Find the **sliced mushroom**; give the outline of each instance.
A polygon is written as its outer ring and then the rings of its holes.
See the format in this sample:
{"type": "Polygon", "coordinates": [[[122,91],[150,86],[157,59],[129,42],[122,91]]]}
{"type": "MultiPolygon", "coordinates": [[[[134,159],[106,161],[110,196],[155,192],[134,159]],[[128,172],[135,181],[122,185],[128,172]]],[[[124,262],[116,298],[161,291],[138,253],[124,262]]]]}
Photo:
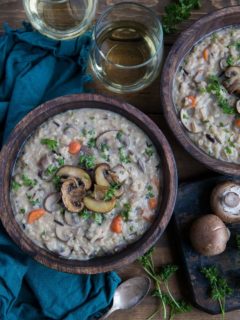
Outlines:
{"type": "Polygon", "coordinates": [[[91,187],[91,183],[92,185],[91,179],[89,175],[86,171],[81,168],[75,166],[67,165],[66,166],[62,166],[57,172],[56,175],[60,177],[67,177],[65,178],[73,177],[80,180],[84,185],[86,190],[89,190],[91,187]]]}
{"type": "Polygon", "coordinates": [[[193,78],[194,82],[199,83],[204,80],[204,70],[200,69],[201,70],[198,70],[193,78]]]}
{"type": "Polygon", "coordinates": [[[43,206],[45,210],[51,213],[60,209],[61,206],[60,206],[59,202],[61,198],[61,197],[60,193],[56,192],[54,192],[49,194],[45,197],[45,198],[43,202],[43,206]]]}
{"type": "Polygon", "coordinates": [[[105,196],[107,191],[108,191],[109,187],[99,185],[95,184],[94,187],[93,195],[94,199],[99,200],[103,200],[105,196]]]}
{"type": "Polygon", "coordinates": [[[68,257],[71,253],[71,252],[70,248],[63,243],[60,242],[56,239],[52,239],[50,240],[45,242],[45,244],[48,250],[57,254],[64,257],[68,257]]]}
{"type": "Polygon", "coordinates": [[[37,163],[39,169],[38,174],[39,177],[43,180],[48,182],[52,180],[52,177],[53,175],[46,174],[46,170],[48,166],[52,163],[52,161],[47,154],[46,154],[42,156],[37,163]]]}
{"type": "Polygon", "coordinates": [[[222,58],[219,63],[219,65],[221,69],[221,70],[225,70],[228,66],[227,61],[225,58],[222,58]]]}
{"type": "Polygon", "coordinates": [[[97,200],[91,197],[87,196],[83,199],[84,204],[87,208],[88,209],[92,211],[102,213],[106,213],[112,211],[115,206],[116,202],[116,199],[114,198],[108,201],[101,200],[97,200]]]}
{"type": "Polygon", "coordinates": [[[62,196],[62,200],[64,204],[68,211],[73,212],[80,212],[83,208],[84,206],[82,201],[85,195],[85,187],[82,185],[79,186],[75,178],[68,178],[62,185],[61,190],[62,196]]]}
{"type": "Polygon", "coordinates": [[[194,111],[193,108],[182,108],[180,112],[180,118],[182,123],[189,132],[194,133],[199,133],[203,131],[204,129],[202,125],[201,126],[199,121],[199,124],[194,118],[193,120],[193,115],[194,111]]]}
{"type": "Polygon", "coordinates": [[[61,240],[62,241],[66,242],[70,240],[72,236],[72,230],[71,228],[67,226],[63,226],[57,225],[55,231],[57,238],[61,240]]]}
{"type": "Polygon", "coordinates": [[[96,147],[99,149],[101,149],[101,146],[104,145],[108,145],[109,147],[113,147],[115,145],[116,141],[115,136],[116,138],[116,133],[119,131],[116,129],[111,129],[113,130],[108,130],[103,132],[99,135],[98,136],[96,140],[96,147]]]}
{"type": "Polygon", "coordinates": [[[230,223],[235,223],[240,222],[240,184],[231,181],[227,181],[216,186],[213,190],[211,196],[211,206],[214,213],[225,222],[230,223]]]}
{"type": "MultiPolygon", "coordinates": [[[[111,170],[109,165],[104,163],[99,165],[98,165],[95,171],[95,178],[96,184],[98,184],[100,186],[109,187],[114,184],[116,183],[120,184],[119,176],[117,174],[115,170],[111,170]]],[[[115,197],[119,197],[123,194],[124,190],[124,187],[122,185],[118,188],[120,189],[115,190],[115,197]]]]}
{"type": "Polygon", "coordinates": [[[95,180],[98,185],[105,186],[110,186],[111,183],[117,183],[119,182],[117,174],[112,170],[111,169],[109,165],[105,163],[98,165],[96,169],[95,170],[95,180]]]}
{"type": "Polygon", "coordinates": [[[230,79],[229,80],[224,82],[224,85],[230,94],[235,93],[240,94],[240,66],[233,66],[228,68],[227,68],[225,72],[225,76],[230,79]]]}
{"type": "Polygon", "coordinates": [[[190,232],[190,238],[192,245],[196,251],[205,256],[212,256],[217,255],[225,251],[227,243],[230,237],[230,233],[220,218],[213,214],[208,214],[203,216],[202,216],[194,221],[191,227],[190,232]]]}
{"type": "Polygon", "coordinates": [[[76,213],[71,213],[67,211],[65,211],[64,215],[64,219],[66,223],[70,226],[77,226],[81,223],[81,219],[79,215],[76,213]]]}
{"type": "Polygon", "coordinates": [[[143,161],[141,160],[143,159],[138,159],[137,161],[137,165],[140,170],[144,173],[145,171],[145,165],[143,161]]]}
{"type": "Polygon", "coordinates": [[[240,112],[240,100],[237,100],[236,105],[236,109],[239,114],[240,112]]]}
{"type": "Polygon", "coordinates": [[[119,148],[119,144],[128,147],[130,143],[129,137],[124,133],[121,131],[117,129],[113,129],[105,131],[98,136],[96,140],[96,147],[100,150],[102,145],[108,145],[110,148],[115,149],[113,148],[117,149],[119,148]],[[117,140],[116,137],[118,133],[122,133],[121,134],[117,140]]]}

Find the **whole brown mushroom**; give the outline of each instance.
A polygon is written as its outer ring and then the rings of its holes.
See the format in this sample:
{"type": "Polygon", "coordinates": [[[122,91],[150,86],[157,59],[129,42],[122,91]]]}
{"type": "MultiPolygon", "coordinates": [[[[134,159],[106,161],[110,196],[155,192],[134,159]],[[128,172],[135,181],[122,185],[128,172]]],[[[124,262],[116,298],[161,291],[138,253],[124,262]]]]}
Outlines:
{"type": "Polygon", "coordinates": [[[208,214],[203,216],[202,216],[194,221],[191,227],[190,232],[190,240],[193,247],[197,252],[205,256],[212,256],[217,255],[225,251],[227,243],[230,237],[230,232],[220,218],[213,214],[208,214]]]}
{"type": "Polygon", "coordinates": [[[231,181],[227,181],[216,186],[213,190],[211,196],[211,206],[214,213],[223,221],[227,223],[236,223],[240,222],[240,184],[231,181]]]}

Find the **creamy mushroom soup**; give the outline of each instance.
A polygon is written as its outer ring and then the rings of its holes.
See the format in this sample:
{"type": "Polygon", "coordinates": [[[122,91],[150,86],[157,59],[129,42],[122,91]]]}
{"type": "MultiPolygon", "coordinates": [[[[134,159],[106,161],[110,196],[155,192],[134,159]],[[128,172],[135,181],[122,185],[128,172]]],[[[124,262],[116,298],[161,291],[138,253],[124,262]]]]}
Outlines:
{"type": "Polygon", "coordinates": [[[154,218],[160,193],[161,177],[159,157],[153,144],[143,131],[134,124],[118,114],[106,110],[84,109],[67,111],[51,118],[40,126],[26,142],[17,160],[14,168],[11,186],[11,200],[16,219],[27,236],[39,246],[66,258],[84,260],[99,256],[111,254],[120,250],[141,237],[151,224],[154,218]]]}
{"type": "Polygon", "coordinates": [[[235,163],[240,163],[240,74],[240,27],[228,27],[209,35],[196,44],[180,66],[175,77],[175,81],[173,91],[173,98],[181,120],[190,137],[195,143],[199,147],[212,157],[225,161],[235,163]]]}

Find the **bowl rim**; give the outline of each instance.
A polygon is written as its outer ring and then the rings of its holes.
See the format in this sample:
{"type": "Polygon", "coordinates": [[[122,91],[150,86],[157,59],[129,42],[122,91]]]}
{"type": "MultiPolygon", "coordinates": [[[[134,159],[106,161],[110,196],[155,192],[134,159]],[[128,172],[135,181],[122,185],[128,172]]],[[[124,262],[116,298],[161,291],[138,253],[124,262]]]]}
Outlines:
{"type": "Polygon", "coordinates": [[[240,14],[240,5],[238,5],[216,10],[195,21],[191,26],[181,33],[173,45],[167,57],[163,67],[160,83],[160,95],[163,108],[163,114],[171,130],[178,141],[190,155],[208,168],[216,172],[236,176],[240,176],[240,166],[239,164],[223,161],[210,156],[198,147],[190,138],[187,134],[186,130],[181,123],[176,110],[172,95],[172,89],[177,69],[186,55],[188,54],[195,44],[208,35],[217,30],[233,25],[240,25],[240,23],[226,23],[223,27],[212,24],[213,27],[211,31],[205,33],[200,36],[198,34],[198,30],[202,30],[204,25],[210,24],[216,18],[220,19],[232,14],[240,14]],[[179,57],[178,53],[179,47],[183,47],[187,39],[193,39],[191,47],[187,49],[183,56],[179,57]]]}
{"type": "Polygon", "coordinates": [[[167,225],[173,212],[177,194],[177,173],[175,161],[171,148],[166,138],[158,127],[149,117],[139,110],[127,103],[116,100],[105,96],[93,94],[75,94],[61,97],[45,102],[29,113],[17,124],[6,143],[3,147],[0,154],[0,219],[7,232],[15,243],[25,252],[33,258],[44,265],[62,272],[81,274],[91,274],[110,271],[121,267],[134,261],[152,247],[160,237],[167,225]],[[62,258],[36,245],[22,230],[14,216],[9,197],[11,173],[19,152],[26,140],[34,131],[40,125],[49,118],[59,113],[73,109],[77,109],[88,108],[92,104],[92,108],[97,108],[115,112],[123,116],[140,127],[149,137],[155,146],[159,148],[160,159],[164,170],[162,172],[165,185],[162,194],[162,202],[160,205],[159,214],[148,230],[144,234],[141,238],[121,251],[113,255],[90,259],[85,261],[62,258]]]}

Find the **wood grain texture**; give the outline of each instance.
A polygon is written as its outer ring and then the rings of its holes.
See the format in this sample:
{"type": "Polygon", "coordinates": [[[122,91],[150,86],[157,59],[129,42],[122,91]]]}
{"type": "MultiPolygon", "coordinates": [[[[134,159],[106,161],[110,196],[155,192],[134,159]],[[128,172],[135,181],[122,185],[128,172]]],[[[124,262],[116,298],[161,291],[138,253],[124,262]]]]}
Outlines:
{"type": "MultiPolygon", "coordinates": [[[[206,167],[195,160],[190,156],[176,140],[167,125],[161,114],[161,108],[159,88],[160,86],[160,77],[152,85],[141,92],[126,96],[118,96],[118,98],[126,101],[134,105],[146,113],[151,113],[151,117],[161,129],[170,142],[173,149],[177,164],[180,181],[189,181],[199,176],[208,175],[210,172],[206,167]]],[[[156,267],[166,263],[179,263],[176,247],[174,231],[169,226],[157,244],[154,256],[156,267]]],[[[3,32],[3,22],[7,22],[13,27],[19,28],[22,21],[26,19],[22,4],[22,0],[0,0],[0,33],[3,32]]],[[[159,304],[158,299],[149,296],[139,305],[131,310],[125,311],[119,311],[110,316],[109,320],[145,320],[155,309],[159,304]]],[[[240,4],[240,0],[202,0],[202,8],[193,12],[190,19],[180,25],[178,30],[183,31],[199,18],[218,8],[240,4]]],[[[189,293],[183,275],[183,270],[180,270],[177,277],[173,278],[170,284],[171,289],[177,297],[188,297],[189,293]]],[[[192,313],[177,315],[175,320],[221,320],[221,315],[212,316],[193,307],[192,313]]],[[[139,274],[145,274],[136,262],[117,270],[123,280],[139,274]]],[[[159,16],[162,16],[165,6],[172,0],[142,0],[148,5],[150,4],[152,9],[156,11],[159,16]]],[[[106,7],[119,0],[99,0],[98,9],[98,16],[106,7]]],[[[165,52],[167,52],[178,36],[178,33],[170,36],[165,37],[165,52]]],[[[240,311],[235,311],[226,314],[226,320],[240,320],[240,311]]],[[[94,83],[93,87],[97,93],[105,93],[112,96],[112,93],[109,92],[98,83],[94,83]]],[[[161,320],[159,316],[155,320],[161,320]]]]}
{"type": "Polygon", "coordinates": [[[210,156],[199,148],[190,138],[180,120],[174,104],[172,96],[174,77],[179,65],[184,57],[198,40],[199,40],[204,36],[220,28],[239,24],[240,6],[235,6],[215,11],[214,13],[207,15],[202,18],[181,34],[181,35],[174,44],[165,62],[161,78],[161,94],[163,109],[165,117],[175,136],[182,145],[192,156],[212,170],[225,174],[238,175],[240,174],[240,165],[219,160],[210,156]]]}
{"type": "Polygon", "coordinates": [[[65,272],[76,273],[94,273],[110,271],[128,264],[134,261],[152,247],[163,233],[171,217],[175,203],[177,188],[177,173],[174,158],[170,147],[166,139],[156,124],[147,116],[137,109],[126,103],[119,102],[110,98],[98,95],[84,94],[61,97],[47,102],[32,111],[19,122],[1,151],[0,174],[0,204],[1,202],[0,217],[5,228],[14,241],[26,252],[33,258],[49,267],[65,272]],[[86,261],[70,260],[62,258],[51,252],[39,247],[31,241],[21,229],[14,216],[9,198],[11,174],[18,153],[26,139],[33,133],[35,129],[49,118],[57,114],[68,110],[81,108],[96,108],[113,111],[120,114],[140,127],[148,136],[158,151],[161,161],[162,180],[164,181],[164,185],[161,196],[161,200],[157,209],[158,214],[147,232],[136,242],[130,245],[125,249],[113,255],[96,258],[86,261]]]}

